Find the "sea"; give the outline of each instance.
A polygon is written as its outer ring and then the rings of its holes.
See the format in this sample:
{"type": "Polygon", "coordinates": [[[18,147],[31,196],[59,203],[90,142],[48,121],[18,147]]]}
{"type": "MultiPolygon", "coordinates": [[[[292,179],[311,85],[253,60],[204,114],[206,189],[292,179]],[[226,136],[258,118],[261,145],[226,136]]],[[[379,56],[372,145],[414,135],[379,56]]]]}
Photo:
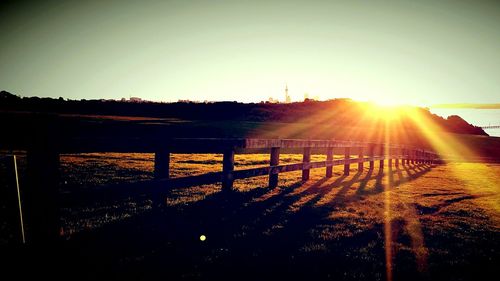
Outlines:
{"type": "MultiPolygon", "coordinates": [[[[469,123],[476,126],[487,126],[500,125],[500,109],[480,109],[458,108],[430,108],[431,113],[432,113],[446,118],[451,115],[457,115],[459,116],[469,123]]],[[[484,129],[485,132],[491,136],[500,137],[500,128],[493,129],[484,129]]]]}

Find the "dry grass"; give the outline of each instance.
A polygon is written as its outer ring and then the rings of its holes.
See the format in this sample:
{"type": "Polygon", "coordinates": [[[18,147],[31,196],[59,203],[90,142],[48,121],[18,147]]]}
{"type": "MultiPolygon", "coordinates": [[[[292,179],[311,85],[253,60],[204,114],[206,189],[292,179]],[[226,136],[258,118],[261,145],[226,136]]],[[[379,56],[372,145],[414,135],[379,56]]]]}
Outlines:
{"type": "MultiPolygon", "coordinates": [[[[279,188],[267,189],[267,176],[236,181],[234,194],[222,196],[219,185],[208,185],[171,190],[165,194],[167,203],[158,214],[149,198],[127,200],[106,204],[64,209],[64,233],[68,240],[83,241],[88,233],[113,233],[137,225],[135,233],[148,232],[147,242],[143,240],[130,251],[120,249],[118,268],[128,267],[124,272],[140,272],[146,276],[184,276],[221,277],[215,272],[230,265],[236,270],[258,267],[254,277],[263,272],[289,269],[291,276],[308,272],[316,279],[326,279],[330,276],[353,280],[362,279],[381,280],[387,278],[386,268],[388,261],[395,279],[469,279],[479,271],[490,272],[500,260],[500,164],[452,163],[438,166],[407,166],[378,173],[378,165],[372,173],[365,167],[362,173],[357,173],[357,165],[351,165],[351,176],[341,176],[342,167],[334,167],[334,177],[324,179],[324,169],[311,169],[311,180],[302,184],[299,172],[280,174],[279,188]],[[150,266],[144,267],[144,258],[153,263],[168,261],[182,265],[170,275],[150,266]],[[172,249],[193,256],[185,261],[172,255],[172,249]],[[207,243],[200,245],[197,240],[200,234],[207,234],[207,243]],[[149,209],[155,215],[147,215],[149,209]]],[[[152,178],[153,154],[94,154],[66,155],[62,157],[63,177],[62,187],[72,189],[114,182],[126,182],[152,178]]],[[[179,154],[172,157],[172,173],[174,177],[192,175],[221,170],[221,155],[179,154]]],[[[267,165],[269,155],[236,155],[236,170],[267,165]]],[[[302,155],[281,155],[282,163],[300,162],[302,155]]],[[[121,238],[108,247],[122,247],[129,238],[121,238]]],[[[312,161],[324,160],[323,156],[313,156],[312,161]]]]}
{"type": "MultiPolygon", "coordinates": [[[[340,176],[342,167],[334,167],[334,178],[324,179],[324,169],[311,169],[311,180],[293,189],[285,197],[298,197],[297,201],[290,205],[290,212],[297,211],[307,203],[312,207],[331,208],[333,213],[329,216],[332,220],[346,220],[351,222],[380,223],[384,218],[384,202],[388,196],[391,213],[390,219],[418,217],[422,219],[437,218],[439,214],[447,214],[447,218],[463,215],[472,218],[488,218],[492,222],[486,225],[500,227],[500,165],[494,164],[466,163],[451,163],[438,166],[420,176],[424,168],[394,170],[391,177],[386,176],[381,178],[374,174],[367,175],[369,171],[366,166],[362,174],[357,173],[357,165],[351,165],[351,175],[347,177],[340,176]]],[[[76,155],[65,155],[61,157],[62,171],[62,184],[72,186],[92,186],[120,182],[128,182],[153,178],[153,154],[90,153],[76,155]]],[[[180,177],[220,171],[222,163],[222,156],[215,154],[173,154],[171,158],[171,177],[180,177]]],[[[170,206],[199,201],[220,190],[219,184],[214,184],[174,190],[169,193],[166,203],[170,206]]],[[[269,165],[269,154],[244,154],[235,156],[235,170],[269,165]]],[[[235,191],[246,192],[259,188],[265,188],[267,184],[267,176],[246,179],[235,181],[235,191]]],[[[286,189],[300,182],[301,171],[280,174],[280,189],[286,189]]],[[[301,162],[302,154],[285,154],[280,156],[280,163],[292,163],[301,162]]],[[[276,191],[270,191],[250,202],[261,202],[275,195],[276,191]]],[[[323,155],[313,155],[311,161],[320,161],[325,159],[323,155]]]]}

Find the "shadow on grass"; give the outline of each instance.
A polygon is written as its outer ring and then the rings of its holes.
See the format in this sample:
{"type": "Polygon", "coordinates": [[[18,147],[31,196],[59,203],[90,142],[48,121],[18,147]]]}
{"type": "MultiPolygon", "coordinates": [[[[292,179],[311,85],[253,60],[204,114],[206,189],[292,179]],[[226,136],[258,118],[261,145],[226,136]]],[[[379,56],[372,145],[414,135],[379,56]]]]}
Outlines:
{"type": "Polygon", "coordinates": [[[160,208],[119,223],[111,224],[100,229],[76,235],[66,242],[68,249],[79,249],[78,259],[89,268],[94,269],[87,272],[89,278],[108,276],[127,278],[133,277],[151,279],[163,278],[206,279],[241,279],[282,278],[295,276],[323,278],[330,276],[344,276],[346,280],[354,278],[360,267],[373,272],[384,272],[383,251],[379,247],[374,258],[363,264],[358,261],[354,264],[344,258],[349,248],[380,240],[381,226],[377,226],[359,237],[335,242],[339,251],[331,251],[320,239],[311,236],[311,231],[319,226],[333,223],[328,217],[334,207],[385,191],[386,185],[394,188],[418,177],[432,169],[426,165],[411,165],[383,171],[365,170],[349,176],[344,175],[307,182],[299,181],[289,187],[273,189],[257,188],[247,192],[217,192],[201,200],[184,205],[160,208]],[[327,266],[331,262],[342,263],[342,267],[327,266]],[[199,241],[200,235],[206,235],[206,241],[199,241]],[[350,270],[353,277],[343,275],[350,270]],[[366,188],[373,181],[373,186],[366,188]]]}
{"type": "MultiPolygon", "coordinates": [[[[347,203],[360,201],[418,178],[431,170],[433,165],[400,165],[383,171],[366,169],[353,175],[319,179],[306,182],[299,181],[290,186],[273,189],[265,188],[256,188],[246,192],[218,192],[192,203],[154,209],[150,212],[91,231],[81,233],[62,243],[55,263],[69,272],[82,272],[80,277],[88,279],[129,279],[236,280],[300,279],[385,280],[384,226],[378,223],[361,230],[354,221],[330,218],[333,211],[356,212],[349,209],[347,203]],[[334,232],[348,233],[339,237],[328,237],[334,232]],[[200,240],[201,235],[206,237],[205,241],[200,240]]],[[[416,268],[413,254],[398,256],[403,266],[397,268],[399,276],[407,280],[418,280],[427,279],[416,268]]]]}

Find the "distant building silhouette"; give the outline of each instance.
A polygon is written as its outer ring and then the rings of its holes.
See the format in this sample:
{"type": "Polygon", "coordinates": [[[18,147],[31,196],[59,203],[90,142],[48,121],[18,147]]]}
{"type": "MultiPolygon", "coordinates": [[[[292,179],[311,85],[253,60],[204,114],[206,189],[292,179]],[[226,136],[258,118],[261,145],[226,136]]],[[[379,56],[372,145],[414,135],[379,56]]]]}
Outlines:
{"type": "Polygon", "coordinates": [[[279,100],[272,98],[274,97],[269,97],[268,102],[271,103],[279,103],[279,100]]]}
{"type": "Polygon", "coordinates": [[[130,102],[140,103],[143,102],[142,98],[136,97],[130,97],[129,99],[129,103],[130,102]]]}
{"type": "Polygon", "coordinates": [[[288,87],[286,83],[285,92],[285,103],[291,103],[291,98],[288,93],[288,87]]]}

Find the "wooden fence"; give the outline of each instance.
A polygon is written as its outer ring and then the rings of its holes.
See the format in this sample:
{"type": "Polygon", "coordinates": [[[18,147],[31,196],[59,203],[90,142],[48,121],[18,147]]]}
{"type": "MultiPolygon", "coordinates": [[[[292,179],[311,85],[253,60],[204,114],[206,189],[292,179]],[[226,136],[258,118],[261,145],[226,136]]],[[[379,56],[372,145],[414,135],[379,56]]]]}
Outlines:
{"type": "MultiPolygon", "coordinates": [[[[60,195],[58,187],[59,183],[59,155],[66,153],[107,152],[140,153],[154,153],[154,181],[162,187],[188,186],[221,182],[223,192],[231,191],[234,180],[260,176],[268,176],[269,187],[276,187],[279,183],[279,173],[302,170],[302,181],[308,181],[311,169],[325,168],[325,177],[332,177],[332,166],[344,166],[343,173],[348,176],[351,165],[357,164],[359,170],[364,169],[364,163],[368,162],[370,169],[374,169],[374,162],[379,161],[379,167],[383,170],[386,159],[388,167],[419,163],[436,163],[440,161],[438,155],[431,151],[403,145],[348,141],[326,140],[266,139],[184,139],[180,138],[164,140],[126,139],[117,140],[101,139],[86,139],[82,138],[56,142],[39,140],[27,149],[27,188],[23,189],[23,206],[28,226],[29,240],[46,242],[58,236],[59,224],[58,212],[60,195]],[[174,153],[214,153],[223,154],[222,169],[218,172],[207,173],[203,175],[170,179],[170,155],[174,153]],[[267,151],[269,155],[269,166],[240,170],[234,170],[235,154],[247,151],[267,151]],[[302,163],[280,164],[280,153],[300,150],[303,156],[302,163]],[[311,162],[311,151],[321,151],[326,154],[326,160],[311,162]],[[334,150],[343,150],[344,158],[334,160],[334,150]]],[[[108,197],[118,193],[128,193],[123,187],[114,189],[101,189],[108,197]]],[[[143,194],[158,192],[158,185],[153,186],[156,190],[142,189],[136,185],[134,191],[140,190],[143,194]]],[[[80,199],[85,196],[77,193],[72,195],[80,199]]],[[[92,198],[98,198],[97,194],[92,198]]]]}
{"type": "Polygon", "coordinates": [[[309,180],[310,169],[321,168],[326,168],[326,177],[332,177],[332,166],[344,165],[344,175],[349,174],[351,164],[358,164],[358,169],[362,170],[365,162],[369,162],[369,167],[373,170],[375,161],[379,161],[382,170],[386,159],[389,166],[402,164],[413,163],[436,163],[440,157],[432,151],[399,145],[390,145],[362,142],[325,140],[267,139],[176,139],[171,142],[169,146],[155,152],[155,179],[173,182],[184,179],[169,179],[170,153],[187,153],[193,147],[199,148],[191,150],[206,153],[223,153],[222,172],[210,173],[195,177],[189,177],[197,180],[191,181],[195,184],[204,184],[222,181],[223,190],[231,190],[234,180],[267,175],[269,179],[269,187],[276,187],[278,183],[278,177],[280,173],[302,170],[302,181],[309,180]],[[266,149],[270,155],[269,160],[270,166],[240,170],[234,170],[234,153],[247,149],[266,149]],[[280,165],[280,152],[284,149],[302,149],[303,159],[302,163],[286,164],[280,165]],[[326,155],[326,161],[311,162],[311,149],[323,150],[326,155]],[[333,159],[333,149],[344,149],[344,159],[333,159]],[[357,152],[356,156],[351,154],[353,150],[357,152]]]}

